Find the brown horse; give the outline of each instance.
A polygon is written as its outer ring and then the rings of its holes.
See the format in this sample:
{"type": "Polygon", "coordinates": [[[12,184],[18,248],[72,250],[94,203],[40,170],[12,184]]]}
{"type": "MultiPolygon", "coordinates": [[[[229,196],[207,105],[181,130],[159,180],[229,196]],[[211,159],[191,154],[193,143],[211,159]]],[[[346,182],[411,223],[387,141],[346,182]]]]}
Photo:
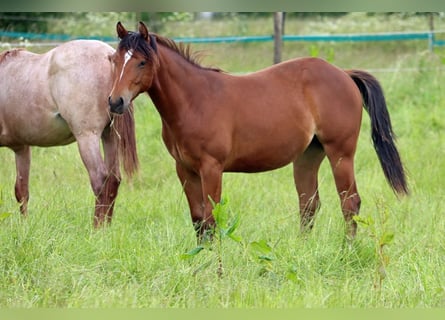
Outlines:
{"type": "Polygon", "coordinates": [[[116,27],[120,42],[112,60],[116,68],[116,76],[109,100],[111,112],[123,113],[137,95],[146,90],[162,118],[164,143],[176,161],[177,174],[184,188],[198,237],[214,224],[211,201],[220,202],[223,172],[257,172],[275,169],[293,162],[295,183],[299,198],[302,230],[311,229],[319,203],[317,174],[322,160],[327,156],[332,169],[344,217],[349,227],[349,236],[355,236],[357,226],[352,217],[359,213],[360,201],[354,174],[354,158],[361,122],[363,105],[370,115],[374,145],[387,180],[395,192],[402,194],[408,193],[404,170],[397,150],[393,140],[394,136],[383,93],[378,81],[371,75],[363,71],[355,70],[344,71],[320,59],[314,58],[304,58],[287,61],[248,75],[234,76],[215,69],[200,66],[190,53],[189,48],[158,35],[150,33],[141,21],[138,32],[128,32],[119,21],[116,27]]]}
{"type": "Polygon", "coordinates": [[[121,116],[110,114],[107,99],[112,86],[113,76],[113,66],[109,57],[116,51],[110,46],[102,42],[90,40],[78,40],[65,43],[43,54],[36,54],[25,50],[15,49],[3,52],[0,56],[0,146],[7,146],[15,152],[17,176],[15,186],[15,194],[22,213],[27,214],[29,195],[29,176],[31,156],[31,146],[47,147],[64,145],[77,141],[81,157],[88,172],[92,189],[96,197],[94,225],[99,226],[106,222],[111,221],[114,204],[121,178],[118,158],[123,158],[123,166],[127,174],[131,175],[137,168],[134,119],[131,111],[126,112],[121,116]],[[101,155],[100,145],[101,138],[104,151],[104,160],[101,155]]]}

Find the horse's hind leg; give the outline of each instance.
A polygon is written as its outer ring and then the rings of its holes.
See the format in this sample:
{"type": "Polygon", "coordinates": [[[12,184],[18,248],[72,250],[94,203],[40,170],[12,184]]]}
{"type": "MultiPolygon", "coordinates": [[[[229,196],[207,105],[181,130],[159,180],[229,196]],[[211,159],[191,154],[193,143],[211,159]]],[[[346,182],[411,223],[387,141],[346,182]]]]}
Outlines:
{"type": "Polygon", "coordinates": [[[16,175],[15,192],[15,196],[17,200],[20,204],[20,210],[23,215],[27,215],[27,208],[29,197],[29,178],[31,155],[31,148],[28,146],[23,146],[14,150],[15,154],[16,166],[16,175]]]}
{"type": "Polygon", "coordinates": [[[314,223],[315,215],[320,206],[318,187],[318,171],[321,163],[325,156],[324,150],[316,138],[314,139],[302,155],[293,163],[294,167],[294,178],[297,191],[299,196],[300,216],[300,230],[303,232],[312,229],[314,223]]]}
{"type": "Polygon", "coordinates": [[[348,144],[344,144],[341,148],[331,145],[325,146],[326,153],[329,159],[334,176],[337,190],[340,198],[342,211],[347,227],[347,234],[351,239],[355,237],[357,226],[356,222],[353,220],[353,216],[359,214],[361,200],[358,193],[354,173],[354,151],[346,152],[345,147],[348,144]]]}

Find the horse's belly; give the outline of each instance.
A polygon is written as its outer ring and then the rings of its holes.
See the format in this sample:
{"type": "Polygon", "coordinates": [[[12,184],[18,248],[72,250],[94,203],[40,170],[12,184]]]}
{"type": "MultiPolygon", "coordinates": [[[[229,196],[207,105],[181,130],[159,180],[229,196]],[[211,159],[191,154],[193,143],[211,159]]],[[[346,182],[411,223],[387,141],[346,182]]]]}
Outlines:
{"type": "Polygon", "coordinates": [[[238,159],[238,160],[227,165],[224,171],[227,172],[237,172],[252,173],[268,171],[280,168],[290,163],[290,161],[274,162],[269,162],[269,163],[262,161],[257,161],[254,159],[238,159]]]}
{"type": "Polygon", "coordinates": [[[37,118],[30,117],[21,121],[10,122],[8,128],[4,127],[2,131],[0,144],[9,147],[24,145],[37,146],[44,147],[57,146],[69,144],[75,141],[75,139],[68,125],[60,115],[56,114],[48,118],[44,117],[37,118]]]}
{"type": "Polygon", "coordinates": [[[66,145],[75,141],[75,139],[68,125],[63,118],[62,118],[57,114],[38,135],[33,136],[29,137],[30,145],[41,146],[43,147],[50,146],[66,145]]]}
{"type": "Polygon", "coordinates": [[[243,172],[250,173],[267,171],[280,168],[292,162],[304,151],[305,145],[296,143],[270,146],[261,145],[261,142],[258,147],[250,149],[247,145],[244,150],[240,150],[226,165],[225,171],[230,172],[243,172]]]}

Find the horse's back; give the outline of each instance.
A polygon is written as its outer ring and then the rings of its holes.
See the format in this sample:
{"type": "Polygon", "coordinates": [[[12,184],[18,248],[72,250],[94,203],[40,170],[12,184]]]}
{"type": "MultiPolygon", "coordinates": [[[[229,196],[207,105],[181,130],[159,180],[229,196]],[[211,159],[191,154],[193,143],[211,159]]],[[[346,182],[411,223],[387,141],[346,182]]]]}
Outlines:
{"type": "Polygon", "coordinates": [[[112,81],[112,67],[110,59],[110,55],[114,52],[113,48],[103,42],[92,40],[75,40],[64,44],[54,49],[51,60],[49,83],[56,100],[62,99],[67,102],[63,105],[70,105],[70,101],[75,101],[78,103],[87,103],[92,100],[96,102],[103,100],[103,105],[107,107],[107,98],[111,89],[112,81]]]}
{"type": "Polygon", "coordinates": [[[363,100],[359,89],[349,75],[342,69],[322,59],[313,57],[303,57],[284,62],[263,70],[269,79],[274,79],[276,84],[277,97],[281,97],[284,102],[292,94],[294,99],[290,101],[291,107],[297,109],[299,115],[307,114],[314,121],[315,134],[320,138],[325,137],[328,141],[333,135],[338,139],[339,133],[344,132],[345,136],[360,129],[363,100]]]}
{"type": "Polygon", "coordinates": [[[51,63],[66,69],[82,69],[88,72],[87,68],[93,68],[94,64],[99,64],[98,68],[105,65],[108,70],[109,56],[115,51],[112,47],[105,43],[97,40],[74,40],[65,43],[47,52],[46,54],[51,55],[51,63]]]}
{"type": "MultiPolygon", "coordinates": [[[[352,79],[341,69],[321,59],[315,58],[299,58],[283,62],[256,72],[241,76],[221,75],[228,80],[224,87],[228,98],[217,100],[228,104],[219,109],[224,111],[226,117],[232,119],[234,131],[231,156],[226,169],[232,171],[247,171],[247,167],[253,171],[261,171],[282,166],[292,161],[308,147],[315,135],[321,143],[330,143],[334,141],[343,141],[357,136],[360,126],[362,110],[362,100],[360,92],[352,79]]],[[[224,118],[221,110],[218,119],[224,118]]]]}
{"type": "Polygon", "coordinates": [[[102,83],[102,87],[111,84],[111,70],[110,55],[115,51],[112,47],[102,42],[94,40],[75,40],[65,43],[47,53],[51,55],[49,77],[60,76],[75,81],[72,85],[72,90],[77,90],[76,86],[82,86],[86,88],[92,86],[97,86],[102,83]]]}

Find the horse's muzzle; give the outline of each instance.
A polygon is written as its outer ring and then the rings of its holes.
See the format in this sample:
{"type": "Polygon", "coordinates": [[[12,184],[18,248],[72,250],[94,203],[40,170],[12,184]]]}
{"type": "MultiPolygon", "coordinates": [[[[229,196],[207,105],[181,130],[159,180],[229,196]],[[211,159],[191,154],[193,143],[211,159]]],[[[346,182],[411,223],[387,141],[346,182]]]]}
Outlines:
{"type": "Polygon", "coordinates": [[[122,114],[124,111],[124,101],[122,97],[117,98],[119,99],[113,100],[111,96],[109,96],[108,103],[109,103],[110,111],[113,113],[122,114]]]}

